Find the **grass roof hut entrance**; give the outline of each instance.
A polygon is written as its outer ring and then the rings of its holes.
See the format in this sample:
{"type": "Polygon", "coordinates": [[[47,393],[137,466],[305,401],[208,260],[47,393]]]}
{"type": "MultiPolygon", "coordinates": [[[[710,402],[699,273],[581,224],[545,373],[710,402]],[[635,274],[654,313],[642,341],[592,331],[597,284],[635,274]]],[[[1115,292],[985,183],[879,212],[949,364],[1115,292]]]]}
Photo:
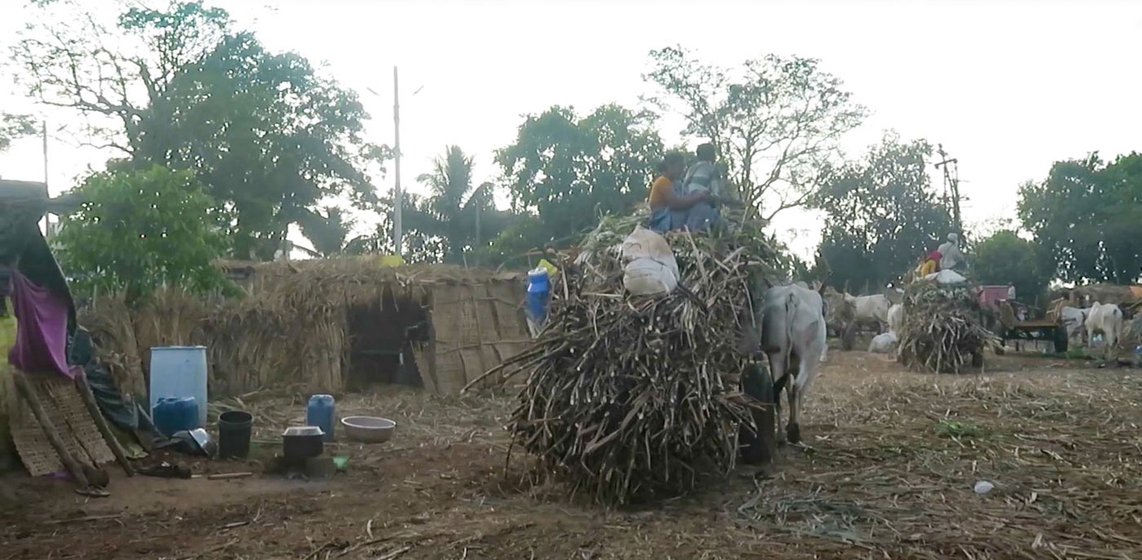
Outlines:
{"type": "Polygon", "coordinates": [[[440,394],[453,394],[488,369],[519,353],[530,341],[521,305],[525,294],[524,275],[439,265],[392,268],[381,266],[375,257],[331,259],[280,263],[221,263],[222,268],[244,289],[245,296],[237,299],[199,298],[176,292],[163,292],[143,308],[127,311],[119,299],[105,297],[84,314],[88,324],[119,333],[105,338],[125,341],[119,351],[141,363],[139,374],[148,371],[148,349],[153,346],[199,344],[209,348],[211,394],[239,394],[270,387],[297,386],[306,390],[339,393],[376,382],[416,385],[440,394]]]}

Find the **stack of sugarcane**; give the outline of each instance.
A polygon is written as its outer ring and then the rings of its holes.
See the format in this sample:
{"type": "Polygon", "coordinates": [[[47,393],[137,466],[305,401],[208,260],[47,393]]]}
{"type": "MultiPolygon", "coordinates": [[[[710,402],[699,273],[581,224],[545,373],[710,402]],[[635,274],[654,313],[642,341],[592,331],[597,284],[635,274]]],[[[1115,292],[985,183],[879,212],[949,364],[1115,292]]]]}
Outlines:
{"type": "Polygon", "coordinates": [[[571,483],[573,492],[586,493],[601,504],[621,504],[649,496],[686,491],[703,474],[723,474],[733,467],[738,449],[738,429],[749,420],[749,406],[740,394],[740,376],[748,355],[743,353],[741,333],[752,325],[750,286],[771,271],[777,255],[760,231],[760,224],[738,222],[732,231],[719,235],[672,233],[666,235],[680,268],[679,288],[662,297],[635,297],[623,292],[623,262],[618,246],[642,218],[607,219],[584,241],[580,255],[554,285],[551,321],[530,349],[505,364],[504,378],[520,372],[529,374],[510,425],[515,442],[538,459],[533,464],[540,475],[554,475],[571,483]]]}
{"type": "Polygon", "coordinates": [[[997,343],[996,337],[984,327],[977,286],[969,282],[954,284],[940,284],[932,280],[918,280],[906,286],[904,298],[904,318],[899,334],[899,361],[914,370],[944,373],[960,373],[970,366],[976,370],[982,367],[983,351],[997,343]]]}

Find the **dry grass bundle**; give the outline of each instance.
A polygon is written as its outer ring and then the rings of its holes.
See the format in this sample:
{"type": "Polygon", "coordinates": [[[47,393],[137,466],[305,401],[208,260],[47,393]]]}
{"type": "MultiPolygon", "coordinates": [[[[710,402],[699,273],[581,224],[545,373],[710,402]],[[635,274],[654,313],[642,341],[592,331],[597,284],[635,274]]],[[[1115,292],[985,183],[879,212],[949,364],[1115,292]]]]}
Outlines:
{"type": "Polygon", "coordinates": [[[640,217],[607,218],[585,242],[578,261],[555,283],[551,321],[530,349],[505,363],[507,377],[524,370],[530,373],[509,427],[516,443],[538,458],[536,473],[561,475],[571,482],[574,490],[588,493],[600,504],[621,504],[662,492],[686,491],[701,474],[727,472],[735,463],[739,425],[748,421],[748,409],[738,390],[745,357],[739,350],[739,331],[751,317],[750,284],[752,274],[767,274],[776,256],[751,227],[721,236],[667,234],[682,276],[679,289],[662,298],[639,298],[624,294],[621,256],[615,246],[633,230],[640,217]]]}
{"type": "Polygon", "coordinates": [[[904,320],[899,333],[899,360],[911,369],[943,373],[959,373],[969,365],[974,368],[983,367],[983,349],[998,343],[996,337],[983,326],[979,302],[975,286],[971,284],[941,285],[933,281],[920,281],[907,285],[904,298],[904,320]]]}

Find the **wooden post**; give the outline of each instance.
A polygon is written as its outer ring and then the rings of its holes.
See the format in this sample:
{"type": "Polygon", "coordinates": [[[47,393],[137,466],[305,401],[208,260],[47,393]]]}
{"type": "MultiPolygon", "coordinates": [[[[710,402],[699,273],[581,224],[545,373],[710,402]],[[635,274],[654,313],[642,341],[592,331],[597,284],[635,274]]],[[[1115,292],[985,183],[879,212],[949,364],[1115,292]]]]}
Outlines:
{"type": "Polygon", "coordinates": [[[12,376],[16,390],[27,403],[45,435],[65,466],[81,486],[85,488],[91,486],[80,463],[76,460],[68,450],[57,430],[51,421],[26,377],[25,373],[12,367],[12,376]]]}
{"type": "Polygon", "coordinates": [[[117,461],[129,477],[134,476],[135,472],[123,448],[114,435],[106,418],[102,415],[92,391],[87,382],[85,373],[82,373],[75,378],[75,384],[88,411],[106,442],[115,456],[117,461]]]}

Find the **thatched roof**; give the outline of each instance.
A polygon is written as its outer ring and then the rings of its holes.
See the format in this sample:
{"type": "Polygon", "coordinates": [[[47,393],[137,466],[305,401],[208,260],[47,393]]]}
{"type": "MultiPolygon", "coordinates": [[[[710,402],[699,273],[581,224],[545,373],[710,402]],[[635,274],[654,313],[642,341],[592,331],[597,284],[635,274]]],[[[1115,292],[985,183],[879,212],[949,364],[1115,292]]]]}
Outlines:
{"type": "Polygon", "coordinates": [[[486,269],[437,264],[390,267],[379,264],[379,256],[363,256],[281,262],[217,261],[216,265],[252,292],[265,296],[269,291],[284,297],[296,296],[313,297],[325,300],[332,294],[344,295],[353,300],[353,293],[368,292],[362,297],[375,298],[378,290],[390,289],[394,295],[415,297],[434,285],[463,284],[481,284],[495,282],[515,282],[523,280],[524,274],[517,272],[498,272],[486,269]]]}
{"type": "Polygon", "coordinates": [[[0,179],[0,205],[10,208],[18,208],[20,212],[50,212],[58,214],[72,211],[80,204],[81,200],[78,196],[72,193],[65,194],[55,198],[49,198],[46,184],[42,182],[10,180],[0,179]]]}

